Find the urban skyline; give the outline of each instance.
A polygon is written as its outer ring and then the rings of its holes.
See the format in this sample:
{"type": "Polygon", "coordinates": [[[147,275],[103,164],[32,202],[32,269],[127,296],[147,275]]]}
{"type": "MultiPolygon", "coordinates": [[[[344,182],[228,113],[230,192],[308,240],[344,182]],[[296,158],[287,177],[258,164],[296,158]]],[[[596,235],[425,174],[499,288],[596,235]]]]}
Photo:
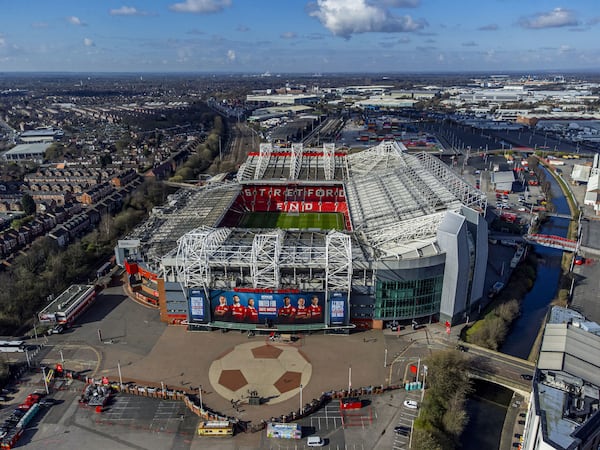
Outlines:
{"type": "Polygon", "coordinates": [[[456,3],[428,0],[327,0],[282,2],[274,0],[160,0],[153,3],[109,1],[78,2],[67,0],[50,3],[33,0],[26,2],[3,2],[4,23],[0,28],[0,66],[4,72],[179,72],[283,73],[511,71],[588,71],[600,68],[600,49],[597,43],[600,15],[593,15],[593,0],[574,0],[565,5],[545,1],[519,2],[515,0],[496,0],[484,2],[465,0],[456,3]]]}

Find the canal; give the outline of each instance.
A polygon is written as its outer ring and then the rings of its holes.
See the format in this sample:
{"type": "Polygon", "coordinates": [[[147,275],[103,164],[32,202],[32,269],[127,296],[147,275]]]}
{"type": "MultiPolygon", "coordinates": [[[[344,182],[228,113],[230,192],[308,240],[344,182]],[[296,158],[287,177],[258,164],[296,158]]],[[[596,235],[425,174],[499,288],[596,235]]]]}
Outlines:
{"type": "MultiPolygon", "coordinates": [[[[521,303],[521,316],[514,322],[500,352],[525,359],[529,356],[549,305],[556,295],[561,273],[562,251],[535,245],[533,249],[538,257],[537,276],[533,286],[521,303]]],[[[462,450],[474,450],[498,448],[505,417],[513,392],[500,386],[484,382],[474,383],[475,392],[467,399],[466,407],[469,417],[469,421],[461,436],[462,450]]],[[[569,219],[551,217],[540,228],[539,233],[566,237],[569,224],[569,219]]],[[[557,213],[570,214],[568,204],[559,185],[548,172],[547,178],[551,185],[552,201],[557,213]]]]}
{"type": "Polygon", "coordinates": [[[510,390],[492,383],[481,380],[475,380],[473,386],[475,391],[467,398],[466,407],[469,417],[468,423],[461,436],[462,450],[472,450],[493,449],[498,448],[501,436],[504,421],[508,407],[512,398],[513,392],[510,390]]]}
{"type": "MultiPolygon", "coordinates": [[[[562,251],[537,245],[532,248],[538,257],[538,261],[536,279],[532,288],[526,295],[521,303],[521,315],[513,324],[507,338],[500,349],[501,352],[524,359],[528,358],[543,321],[549,305],[556,295],[561,274],[562,251]]],[[[570,220],[551,216],[540,228],[539,233],[566,237],[570,220]]],[[[558,214],[570,214],[568,203],[557,181],[546,171],[547,179],[551,185],[552,201],[558,214]]],[[[512,276],[518,276],[518,272],[512,276]]]]}

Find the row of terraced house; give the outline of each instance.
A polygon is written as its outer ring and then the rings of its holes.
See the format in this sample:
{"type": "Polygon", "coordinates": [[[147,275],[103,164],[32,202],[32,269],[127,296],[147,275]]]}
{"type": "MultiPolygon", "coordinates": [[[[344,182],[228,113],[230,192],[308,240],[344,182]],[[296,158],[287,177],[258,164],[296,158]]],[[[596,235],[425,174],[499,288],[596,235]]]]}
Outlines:
{"type": "Polygon", "coordinates": [[[56,241],[59,246],[65,246],[98,225],[103,214],[119,211],[125,195],[133,190],[141,181],[141,177],[132,169],[121,171],[117,169],[111,170],[86,168],[75,171],[71,168],[67,169],[45,168],[25,178],[25,182],[21,187],[21,195],[0,192],[0,209],[7,211],[15,211],[20,209],[20,198],[25,191],[30,194],[36,203],[37,212],[32,220],[16,229],[7,229],[0,233],[0,257],[8,261],[39,236],[47,235],[56,241]],[[44,189],[39,188],[46,185],[44,189]]]}

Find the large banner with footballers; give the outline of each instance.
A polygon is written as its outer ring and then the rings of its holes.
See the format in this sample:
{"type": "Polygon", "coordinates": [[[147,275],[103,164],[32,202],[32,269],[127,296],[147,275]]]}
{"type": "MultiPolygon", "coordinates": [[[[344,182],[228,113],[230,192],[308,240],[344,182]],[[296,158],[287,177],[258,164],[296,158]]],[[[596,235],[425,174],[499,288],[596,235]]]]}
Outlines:
{"type": "Polygon", "coordinates": [[[243,292],[215,290],[210,290],[210,297],[212,321],[220,321],[263,324],[267,323],[278,324],[291,324],[324,323],[325,307],[324,293],[320,292],[285,293],[243,292]]]}

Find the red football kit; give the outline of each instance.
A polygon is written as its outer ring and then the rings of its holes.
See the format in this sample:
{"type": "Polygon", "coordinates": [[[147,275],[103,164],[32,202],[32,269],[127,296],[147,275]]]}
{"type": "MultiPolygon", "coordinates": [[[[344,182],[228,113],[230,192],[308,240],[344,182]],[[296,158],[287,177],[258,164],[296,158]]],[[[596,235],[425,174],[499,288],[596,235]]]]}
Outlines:
{"type": "Polygon", "coordinates": [[[238,303],[239,304],[233,304],[231,307],[231,315],[234,321],[243,321],[245,316],[245,310],[246,308],[242,305],[238,303]]]}
{"type": "Polygon", "coordinates": [[[250,322],[254,323],[258,322],[258,311],[253,307],[247,307],[245,313],[246,320],[250,322]]]}

